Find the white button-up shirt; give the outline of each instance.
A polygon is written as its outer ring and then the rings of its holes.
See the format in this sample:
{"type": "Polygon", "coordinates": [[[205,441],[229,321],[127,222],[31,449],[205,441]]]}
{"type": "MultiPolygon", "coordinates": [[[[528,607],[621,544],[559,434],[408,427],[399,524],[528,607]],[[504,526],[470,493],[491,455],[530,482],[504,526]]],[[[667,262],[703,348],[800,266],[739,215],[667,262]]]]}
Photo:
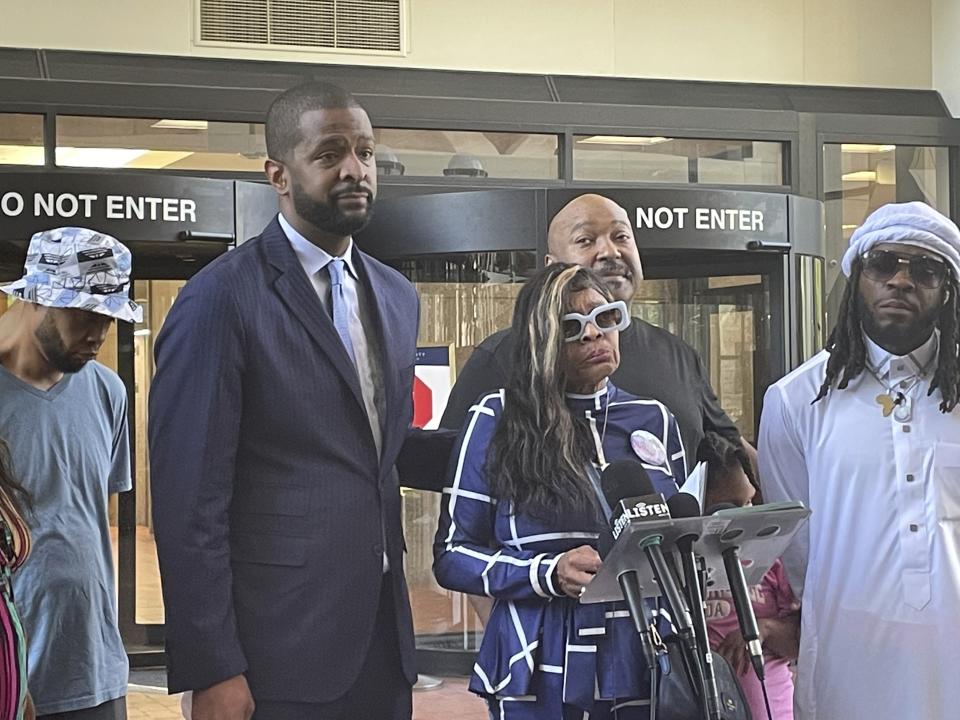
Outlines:
{"type": "MultiPolygon", "coordinates": [[[[384,390],[382,370],[375,354],[376,340],[373,334],[367,294],[359,283],[359,278],[353,259],[354,244],[352,237],[342,257],[347,270],[344,274],[343,291],[350,310],[348,325],[362,397],[378,455],[382,452],[381,408],[384,407],[384,390]]],[[[313,286],[325,311],[332,316],[330,275],[327,266],[334,258],[328,253],[302,236],[281,213],[277,216],[280,224],[308,278],[313,286]]],[[[384,573],[388,568],[387,556],[384,551],[384,573]]]]}
{"type": "Polygon", "coordinates": [[[764,402],[759,441],[760,474],[765,501],[800,500],[813,510],[808,526],[783,556],[789,577],[802,603],[801,644],[795,702],[798,720],[934,719],[960,718],[960,408],[941,414],[939,389],[927,397],[938,345],[936,334],[910,357],[893,357],[866,338],[868,360],[880,380],[866,369],[843,390],[832,389],[825,399],[811,405],[824,378],[828,353],[824,350],[768,389],[764,402]],[[911,397],[911,418],[885,417],[876,397],[900,392],[911,397]],[[911,377],[929,363],[927,374],[911,388],[911,377]]]}

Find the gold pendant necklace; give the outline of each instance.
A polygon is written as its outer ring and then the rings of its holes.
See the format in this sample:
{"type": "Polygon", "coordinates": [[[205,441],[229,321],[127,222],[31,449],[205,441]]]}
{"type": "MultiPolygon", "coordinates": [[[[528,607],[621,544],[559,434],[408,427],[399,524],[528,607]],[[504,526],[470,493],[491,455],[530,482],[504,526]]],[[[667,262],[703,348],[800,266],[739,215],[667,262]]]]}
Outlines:
{"type": "Polygon", "coordinates": [[[880,378],[879,373],[868,363],[864,364],[873,377],[887,392],[876,395],[875,402],[881,407],[882,413],[885,418],[893,414],[895,419],[900,422],[906,422],[910,420],[912,415],[912,401],[908,394],[923,379],[933,362],[933,358],[922,368],[912,353],[907,355],[919,369],[917,373],[899,382],[899,386],[903,391],[897,390],[894,386],[888,385],[880,378]]]}
{"type": "Polygon", "coordinates": [[[882,409],[882,413],[884,417],[889,417],[893,411],[895,407],[901,403],[904,397],[902,393],[897,393],[896,399],[889,394],[881,393],[876,396],[875,402],[880,405],[882,409]]]}

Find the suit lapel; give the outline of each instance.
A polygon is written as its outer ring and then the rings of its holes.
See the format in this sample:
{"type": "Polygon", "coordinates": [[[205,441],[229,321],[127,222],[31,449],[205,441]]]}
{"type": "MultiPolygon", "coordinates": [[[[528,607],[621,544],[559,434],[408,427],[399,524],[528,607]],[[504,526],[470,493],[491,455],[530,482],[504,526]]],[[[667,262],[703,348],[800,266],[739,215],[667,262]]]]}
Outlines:
{"type": "Polygon", "coordinates": [[[262,234],[263,249],[267,259],[279,273],[272,287],[294,317],[302,324],[321,351],[326,354],[331,364],[347,384],[361,408],[365,408],[357,373],[331,320],[325,312],[313,286],[307,277],[279,223],[274,219],[262,234]]]}
{"type": "Polygon", "coordinates": [[[366,284],[375,326],[381,351],[378,359],[381,367],[385,405],[382,421],[383,438],[382,447],[385,456],[396,439],[397,423],[389,420],[401,416],[403,398],[398,397],[399,389],[399,370],[408,366],[413,358],[402,358],[399,353],[405,344],[399,334],[409,323],[409,318],[404,317],[391,292],[391,278],[378,263],[361,251],[354,245],[354,253],[366,284]]]}

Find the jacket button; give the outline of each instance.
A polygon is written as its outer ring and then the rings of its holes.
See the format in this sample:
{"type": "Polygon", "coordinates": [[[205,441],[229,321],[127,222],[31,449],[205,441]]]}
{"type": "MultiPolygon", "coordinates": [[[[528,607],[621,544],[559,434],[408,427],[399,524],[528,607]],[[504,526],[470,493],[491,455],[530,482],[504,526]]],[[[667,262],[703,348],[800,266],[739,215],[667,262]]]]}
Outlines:
{"type": "Polygon", "coordinates": [[[382,544],[377,543],[373,545],[372,549],[374,554],[378,556],[382,556],[384,551],[382,544]]]}

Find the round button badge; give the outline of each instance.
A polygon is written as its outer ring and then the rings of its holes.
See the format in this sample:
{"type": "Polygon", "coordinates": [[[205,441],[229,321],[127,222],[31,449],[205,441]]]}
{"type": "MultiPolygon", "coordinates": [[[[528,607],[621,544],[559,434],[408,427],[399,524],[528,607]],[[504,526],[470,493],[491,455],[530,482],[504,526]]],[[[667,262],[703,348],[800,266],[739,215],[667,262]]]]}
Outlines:
{"type": "Polygon", "coordinates": [[[662,466],[666,464],[667,456],[666,449],[661,440],[651,433],[644,430],[635,430],[630,437],[630,444],[632,449],[642,462],[656,466],[662,466]]]}

